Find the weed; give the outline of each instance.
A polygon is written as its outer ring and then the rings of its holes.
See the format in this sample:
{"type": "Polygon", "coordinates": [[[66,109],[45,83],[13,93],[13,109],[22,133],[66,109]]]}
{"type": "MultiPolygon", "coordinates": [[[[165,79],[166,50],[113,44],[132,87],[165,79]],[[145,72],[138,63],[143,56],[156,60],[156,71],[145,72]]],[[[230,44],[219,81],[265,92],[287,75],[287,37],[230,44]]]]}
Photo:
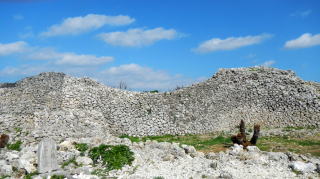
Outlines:
{"type": "Polygon", "coordinates": [[[70,159],[64,162],[63,161],[62,167],[63,169],[67,166],[72,163],[73,164],[76,166],[80,166],[79,165],[76,161],[75,157],[74,157],[70,159]]]}
{"type": "Polygon", "coordinates": [[[53,175],[52,174],[51,179],[64,179],[66,177],[63,175],[53,175]]]}
{"type": "Polygon", "coordinates": [[[22,142],[20,141],[16,141],[15,143],[11,144],[7,144],[7,149],[12,150],[20,151],[21,150],[21,146],[22,142]]]}
{"type": "Polygon", "coordinates": [[[118,145],[114,146],[101,144],[100,146],[92,148],[89,152],[89,155],[92,160],[96,163],[101,159],[102,160],[102,164],[107,166],[107,171],[110,171],[116,169],[121,169],[125,164],[131,165],[133,160],[134,160],[134,153],[130,150],[128,146],[124,145],[118,145]]]}
{"type": "Polygon", "coordinates": [[[155,176],[157,177],[153,177],[153,179],[164,179],[164,177],[160,176],[155,176]]]}
{"type": "Polygon", "coordinates": [[[149,93],[159,93],[159,91],[157,90],[153,90],[149,91],[149,93]]]}
{"type": "Polygon", "coordinates": [[[35,172],[31,172],[31,173],[25,175],[24,178],[25,179],[32,179],[32,175],[33,176],[40,174],[36,171],[35,172]]]}
{"type": "Polygon", "coordinates": [[[147,109],[148,116],[149,115],[151,114],[151,108],[147,109]]]}
{"type": "Polygon", "coordinates": [[[97,169],[91,172],[92,175],[101,176],[106,176],[108,172],[108,170],[106,169],[97,169]]]}
{"type": "Polygon", "coordinates": [[[13,129],[17,132],[15,133],[21,133],[22,129],[22,128],[17,127],[13,129]]]}
{"type": "Polygon", "coordinates": [[[77,143],[76,145],[75,143],[75,148],[82,153],[79,154],[82,156],[84,156],[85,151],[87,151],[89,149],[88,144],[84,143],[77,143]]]}
{"type": "Polygon", "coordinates": [[[119,136],[119,138],[127,138],[132,142],[140,142],[141,141],[139,137],[135,137],[124,134],[124,135],[119,136]]]}

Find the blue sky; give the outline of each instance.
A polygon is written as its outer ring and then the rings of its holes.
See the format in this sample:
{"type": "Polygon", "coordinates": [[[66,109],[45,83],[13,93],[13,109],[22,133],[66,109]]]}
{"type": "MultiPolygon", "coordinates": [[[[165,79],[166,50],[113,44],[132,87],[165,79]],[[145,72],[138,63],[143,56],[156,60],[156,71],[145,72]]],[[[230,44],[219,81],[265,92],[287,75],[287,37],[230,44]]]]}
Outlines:
{"type": "Polygon", "coordinates": [[[125,82],[131,90],[144,90],[151,89],[168,90],[173,89],[177,86],[184,86],[210,78],[220,68],[228,68],[245,67],[261,65],[294,70],[303,80],[320,81],[320,1],[316,0],[231,0],[174,0],[70,0],[0,0],[0,82],[10,82],[46,71],[64,72],[77,77],[90,77],[110,86],[117,87],[121,81],[125,82]]]}

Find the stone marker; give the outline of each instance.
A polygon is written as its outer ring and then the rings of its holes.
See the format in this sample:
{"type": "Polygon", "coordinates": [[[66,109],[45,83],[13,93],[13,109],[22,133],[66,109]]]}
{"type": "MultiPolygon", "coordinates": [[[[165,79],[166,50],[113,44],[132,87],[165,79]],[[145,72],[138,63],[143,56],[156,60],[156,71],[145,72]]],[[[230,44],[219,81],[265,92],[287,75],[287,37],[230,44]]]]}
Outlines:
{"type": "Polygon", "coordinates": [[[57,159],[56,154],[56,144],[54,140],[50,138],[45,138],[39,143],[38,148],[38,153],[37,151],[38,159],[38,172],[41,173],[45,173],[53,171],[58,169],[57,159]]]}

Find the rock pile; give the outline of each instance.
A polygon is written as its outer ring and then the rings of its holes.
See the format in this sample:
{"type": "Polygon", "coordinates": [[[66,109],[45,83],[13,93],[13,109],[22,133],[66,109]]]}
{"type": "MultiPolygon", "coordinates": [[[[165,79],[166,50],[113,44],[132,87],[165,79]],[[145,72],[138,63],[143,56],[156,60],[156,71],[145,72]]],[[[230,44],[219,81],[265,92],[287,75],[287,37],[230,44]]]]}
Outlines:
{"type": "Polygon", "coordinates": [[[16,128],[23,128],[22,133],[28,133],[39,141],[42,137],[55,136],[84,137],[92,137],[102,135],[106,132],[114,134],[127,134],[133,136],[172,134],[203,133],[232,129],[242,119],[249,125],[256,123],[266,126],[274,127],[287,126],[320,126],[320,88],[318,83],[306,82],[296,77],[294,72],[262,67],[255,67],[251,68],[223,69],[206,81],[175,91],[155,94],[144,92],[144,93],[125,91],[108,87],[87,78],[80,79],[71,77],[61,73],[45,73],[24,79],[15,83],[0,84],[0,131],[12,131],[16,128]]]}
{"type": "MultiPolygon", "coordinates": [[[[236,179],[249,178],[315,178],[319,177],[319,169],[320,159],[291,153],[263,152],[254,146],[248,146],[245,151],[241,145],[235,145],[225,152],[213,153],[204,154],[195,150],[193,146],[181,145],[173,143],[150,141],[134,143],[125,138],[121,139],[110,135],[107,139],[99,137],[75,139],[76,138],[68,138],[58,143],[56,159],[59,167],[49,173],[44,171],[39,173],[34,174],[33,178],[40,178],[48,176],[58,175],[70,178],[79,178],[83,179],[107,177],[112,177],[134,179],[151,179],[156,177],[184,179],[185,178],[232,178],[236,179]],[[101,144],[116,145],[123,144],[129,146],[130,150],[134,152],[135,159],[131,166],[126,165],[120,170],[112,170],[109,172],[104,172],[104,167],[100,165],[93,165],[92,159],[88,156],[88,152],[82,153],[76,149],[75,143],[86,143],[90,148],[101,144]]],[[[11,178],[18,178],[39,170],[37,153],[38,143],[31,143],[25,146],[21,151],[9,151],[5,149],[0,150],[0,176],[11,176],[11,178]]]]}

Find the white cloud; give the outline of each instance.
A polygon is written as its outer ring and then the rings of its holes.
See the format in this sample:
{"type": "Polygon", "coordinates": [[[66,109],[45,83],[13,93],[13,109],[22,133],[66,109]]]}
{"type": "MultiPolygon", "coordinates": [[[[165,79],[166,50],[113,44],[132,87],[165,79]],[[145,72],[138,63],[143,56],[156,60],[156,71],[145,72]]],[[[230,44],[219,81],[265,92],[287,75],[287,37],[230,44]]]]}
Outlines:
{"type": "Polygon", "coordinates": [[[202,53],[212,52],[214,51],[227,50],[231,50],[246,46],[247,46],[260,43],[264,40],[271,37],[271,35],[267,34],[264,34],[255,36],[235,37],[230,37],[225,39],[215,38],[203,42],[195,49],[193,49],[197,52],[202,53]]]}
{"type": "Polygon", "coordinates": [[[20,53],[26,50],[27,50],[27,43],[23,41],[19,41],[11,43],[3,44],[0,43],[0,56],[3,55],[7,55],[16,53],[20,53]]]}
{"type": "Polygon", "coordinates": [[[121,46],[135,47],[142,46],[150,45],[156,42],[157,41],[167,39],[165,40],[170,40],[175,38],[179,35],[178,34],[174,29],[165,29],[161,27],[157,28],[146,30],[140,28],[132,29],[127,30],[129,31],[123,32],[117,32],[103,33],[98,36],[107,43],[112,45],[121,46]]]}
{"type": "Polygon", "coordinates": [[[269,67],[276,63],[276,61],[274,60],[268,60],[270,61],[266,61],[261,64],[261,66],[269,67]]]}
{"type": "Polygon", "coordinates": [[[48,29],[48,31],[41,33],[40,36],[47,37],[62,35],[67,35],[69,34],[74,35],[90,31],[91,30],[97,29],[105,25],[117,26],[126,25],[133,23],[136,20],[128,16],[119,15],[117,16],[110,16],[94,14],[89,14],[85,16],[73,17],[65,19],[61,24],[57,24],[52,26],[48,29]]]}
{"type": "Polygon", "coordinates": [[[58,65],[80,65],[78,66],[85,65],[98,65],[103,64],[109,62],[113,60],[113,57],[108,56],[104,56],[98,57],[93,55],[81,54],[77,54],[70,52],[64,53],[56,52],[55,50],[48,48],[41,48],[43,49],[34,50],[36,51],[28,55],[28,58],[36,60],[54,60],[54,63],[58,65]]]}
{"type": "Polygon", "coordinates": [[[184,77],[180,75],[171,75],[165,71],[155,70],[148,67],[144,67],[137,64],[126,64],[115,67],[112,67],[101,72],[101,76],[97,77],[96,78],[105,83],[112,86],[117,87],[120,82],[125,82],[129,88],[134,89],[153,89],[164,90],[173,89],[178,86],[184,86],[189,85],[193,82],[195,82],[195,80],[184,77]]]}
{"type": "Polygon", "coordinates": [[[320,34],[317,34],[313,35],[309,33],[305,33],[296,39],[291,40],[286,42],[284,46],[284,47],[289,49],[298,48],[304,48],[313,46],[320,45],[320,34]]]}
{"type": "Polygon", "coordinates": [[[300,17],[304,18],[308,16],[312,13],[312,10],[308,9],[310,10],[300,11],[298,11],[294,13],[291,14],[291,16],[300,17]]]}
{"type": "Polygon", "coordinates": [[[15,14],[14,16],[13,14],[13,19],[16,20],[23,20],[24,18],[25,17],[19,14],[15,14]]]}

